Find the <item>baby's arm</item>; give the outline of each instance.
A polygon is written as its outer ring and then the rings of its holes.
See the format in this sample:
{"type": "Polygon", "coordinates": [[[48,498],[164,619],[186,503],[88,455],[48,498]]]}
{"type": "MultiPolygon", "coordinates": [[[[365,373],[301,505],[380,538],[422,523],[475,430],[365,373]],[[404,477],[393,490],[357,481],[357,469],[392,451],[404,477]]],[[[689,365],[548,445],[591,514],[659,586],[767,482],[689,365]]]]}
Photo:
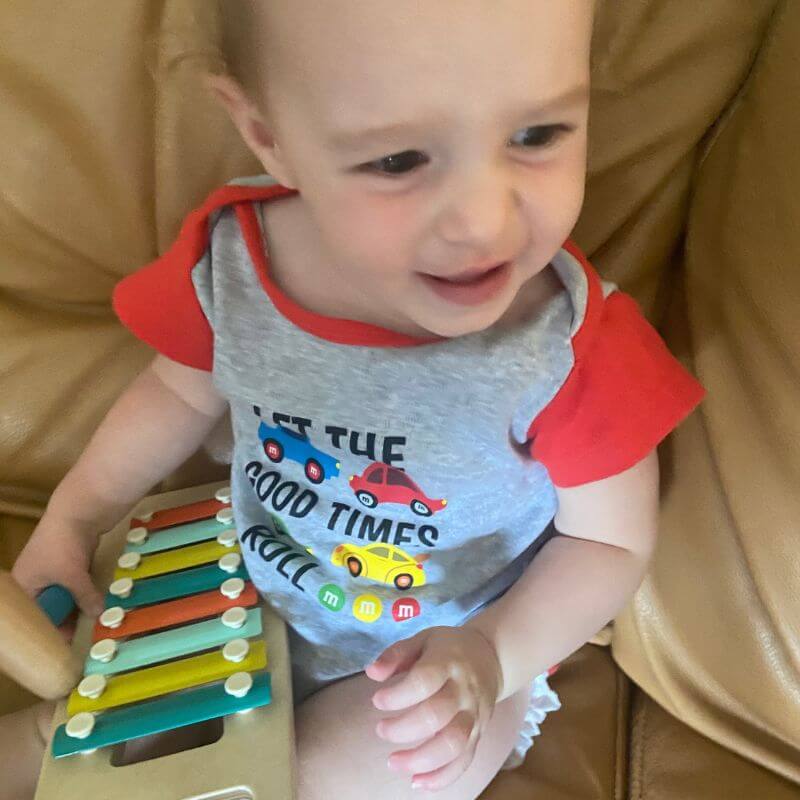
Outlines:
{"type": "Polygon", "coordinates": [[[561,535],[549,540],[506,594],[461,627],[433,627],[392,645],[365,669],[368,676],[382,683],[397,673],[407,673],[396,684],[378,689],[372,703],[380,710],[403,712],[381,720],[376,729],[377,735],[393,743],[416,746],[391,753],[389,766],[414,776],[414,782],[432,791],[450,784],[467,769],[475,756],[477,740],[488,730],[495,704],[520,692],[528,693],[531,681],[580,647],[621,609],[641,582],[654,546],[656,529],[658,468],[654,452],[637,465],[614,477],[558,492],[560,505],[554,524],[561,535]]]}
{"type": "Polygon", "coordinates": [[[95,614],[102,608],[100,595],[89,580],[88,569],[99,535],[113,526],[155,484],[184,462],[200,445],[226,409],[226,402],[213,387],[209,373],[184,366],[159,355],[135,380],[112,407],[76,463],[55,490],[40,522],[11,572],[31,596],[49,583],[60,582],[71,590],[84,611],[95,614]]]}
{"type": "Polygon", "coordinates": [[[54,492],[46,513],[81,526],[101,531],[113,526],[153,485],[168,475],[194,453],[225,411],[226,403],[211,384],[210,373],[184,366],[159,355],[131,384],[111,408],[79,459],[54,492]]]}
{"type": "Polygon", "coordinates": [[[645,573],[656,542],[658,506],[658,461],[655,451],[626,472],[603,480],[569,489],[557,489],[559,506],[554,525],[560,534],[549,541],[505,595],[466,624],[480,631],[494,646],[499,660],[502,683],[498,700],[505,699],[529,684],[532,679],[575,651],[618,614],[638,587],[645,573]]]}

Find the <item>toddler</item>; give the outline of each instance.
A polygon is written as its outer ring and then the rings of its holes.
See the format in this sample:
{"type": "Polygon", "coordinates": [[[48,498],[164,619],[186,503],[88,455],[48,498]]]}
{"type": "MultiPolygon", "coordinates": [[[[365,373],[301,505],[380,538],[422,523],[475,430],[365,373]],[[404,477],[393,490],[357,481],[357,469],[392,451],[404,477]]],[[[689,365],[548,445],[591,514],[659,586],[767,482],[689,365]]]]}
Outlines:
{"type": "Polygon", "coordinates": [[[546,713],[560,706],[547,681],[548,671],[592,637],[624,606],[643,578],[657,536],[657,444],[701,401],[702,389],[671,356],[631,299],[600,279],[569,237],[583,203],[592,4],[589,0],[250,0],[224,2],[224,13],[245,15],[235,30],[234,69],[206,80],[266,173],[222,187],[187,219],[172,249],[116,287],[113,306],[123,323],[158,354],[113,407],[76,465],[60,484],[13,572],[30,594],[55,581],[72,589],[85,612],[98,613],[101,598],[87,573],[98,535],[199,446],[228,409],[234,434],[231,480],[236,526],[253,583],[289,625],[296,710],[299,798],[411,798],[423,789],[447,800],[475,799],[501,768],[519,764],[546,713]]]}

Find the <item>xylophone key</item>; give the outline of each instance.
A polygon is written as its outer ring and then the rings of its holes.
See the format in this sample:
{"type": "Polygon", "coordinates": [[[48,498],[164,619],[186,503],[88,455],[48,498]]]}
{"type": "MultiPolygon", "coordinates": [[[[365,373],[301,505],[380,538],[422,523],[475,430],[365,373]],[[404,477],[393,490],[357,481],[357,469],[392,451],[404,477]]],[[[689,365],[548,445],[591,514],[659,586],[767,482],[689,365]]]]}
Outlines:
{"type": "MultiPolygon", "coordinates": [[[[83,728],[84,738],[73,738],[67,734],[65,725],[59,726],[54,737],[52,749],[53,755],[58,758],[166,731],[266,705],[271,702],[271,682],[269,673],[262,672],[252,676],[252,685],[243,697],[228,693],[224,684],[215,684],[189,690],[163,698],[103,713],[91,720],[91,713],[79,719],[90,722],[83,728]]],[[[236,672],[226,683],[241,673],[236,672]]]]}
{"type": "MultiPolygon", "coordinates": [[[[150,699],[155,697],[220,680],[240,671],[253,672],[266,668],[267,664],[266,644],[262,641],[247,643],[247,653],[241,660],[233,661],[226,658],[226,654],[221,650],[111,677],[98,686],[100,693],[96,698],[81,695],[82,683],[68,698],[67,712],[70,716],[85,711],[96,712],[150,699]]],[[[102,676],[94,675],[85,680],[88,684],[102,676]]]]}
{"type": "Polygon", "coordinates": [[[139,554],[125,553],[120,557],[119,562],[123,563],[127,556],[135,556],[131,561],[132,569],[124,566],[118,566],[114,573],[113,579],[118,580],[126,577],[135,580],[166,574],[209,563],[229,554],[241,552],[238,546],[227,546],[214,541],[192,545],[152,555],[139,556],[139,554]]]}
{"type": "Polygon", "coordinates": [[[109,648],[115,652],[108,662],[96,660],[93,656],[108,640],[102,640],[95,645],[85,663],[84,675],[97,674],[110,675],[165,661],[220,646],[232,639],[259,636],[262,632],[261,613],[259,607],[246,611],[241,608],[241,623],[232,628],[223,620],[237,611],[235,607],[227,610],[222,617],[193,624],[119,643],[116,648],[109,648]]]}
{"type": "Polygon", "coordinates": [[[224,503],[216,499],[211,499],[154,512],[149,519],[135,518],[130,521],[131,527],[143,527],[150,531],[154,531],[180,524],[196,521],[201,519],[212,518],[223,509],[230,508],[229,503],[224,503]]]}
{"type": "Polygon", "coordinates": [[[150,534],[144,528],[132,528],[128,533],[126,552],[136,552],[142,555],[185,546],[199,542],[215,539],[229,531],[234,532],[233,541],[235,542],[235,530],[230,523],[222,523],[215,518],[211,518],[176,526],[150,534]]]}
{"type": "Polygon", "coordinates": [[[235,598],[225,596],[218,589],[150,606],[129,610],[120,625],[115,628],[109,628],[98,621],[93,628],[92,643],[108,638],[113,639],[120,639],[151,632],[220,614],[234,606],[249,608],[258,604],[259,598],[255,587],[248,581],[242,594],[235,598]]]}
{"type": "Polygon", "coordinates": [[[153,604],[213,589],[218,589],[223,582],[231,578],[250,579],[246,569],[242,564],[234,573],[225,573],[216,563],[212,565],[189,569],[176,574],[169,574],[142,580],[135,582],[131,594],[127,597],[118,597],[110,593],[106,594],[105,603],[107,607],[118,606],[126,609],[153,604]]]}

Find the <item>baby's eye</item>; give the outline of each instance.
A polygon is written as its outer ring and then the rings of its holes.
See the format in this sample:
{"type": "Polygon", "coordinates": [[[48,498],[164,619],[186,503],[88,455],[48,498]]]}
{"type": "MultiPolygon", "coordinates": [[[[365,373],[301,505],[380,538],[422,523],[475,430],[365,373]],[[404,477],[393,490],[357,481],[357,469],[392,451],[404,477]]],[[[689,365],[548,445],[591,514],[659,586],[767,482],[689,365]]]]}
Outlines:
{"type": "Polygon", "coordinates": [[[552,144],[564,134],[570,130],[569,126],[562,124],[552,124],[527,127],[522,129],[513,136],[510,141],[513,144],[530,148],[545,148],[552,144]]]}
{"type": "Polygon", "coordinates": [[[382,173],[390,175],[399,175],[409,172],[426,163],[429,161],[428,156],[419,151],[413,150],[409,150],[390,155],[362,165],[362,170],[382,173]]]}

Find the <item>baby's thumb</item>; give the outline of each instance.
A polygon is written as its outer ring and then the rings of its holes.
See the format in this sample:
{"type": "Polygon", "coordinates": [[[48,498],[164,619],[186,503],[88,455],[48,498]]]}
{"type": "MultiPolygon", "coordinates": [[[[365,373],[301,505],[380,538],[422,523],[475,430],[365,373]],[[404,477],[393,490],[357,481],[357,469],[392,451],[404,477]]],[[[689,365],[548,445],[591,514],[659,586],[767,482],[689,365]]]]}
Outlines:
{"type": "Polygon", "coordinates": [[[381,655],[365,668],[365,672],[371,679],[381,682],[396,674],[409,670],[418,659],[423,649],[427,635],[427,631],[423,631],[405,640],[398,641],[385,650],[381,655]]]}
{"type": "Polygon", "coordinates": [[[72,593],[75,601],[83,613],[93,617],[99,616],[102,612],[104,608],[104,598],[94,585],[89,574],[84,572],[71,576],[69,583],[64,582],[66,586],[72,593]]]}

